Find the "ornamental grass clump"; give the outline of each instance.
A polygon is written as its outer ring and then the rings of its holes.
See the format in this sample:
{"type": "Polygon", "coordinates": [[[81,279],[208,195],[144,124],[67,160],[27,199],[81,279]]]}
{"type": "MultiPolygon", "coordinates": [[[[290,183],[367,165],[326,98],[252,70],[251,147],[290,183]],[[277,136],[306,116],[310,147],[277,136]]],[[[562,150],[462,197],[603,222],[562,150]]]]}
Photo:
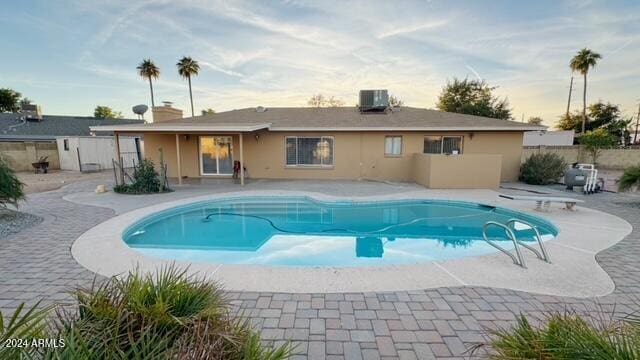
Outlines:
{"type": "Polygon", "coordinates": [[[490,358],[503,360],[510,359],[537,359],[554,360],[579,359],[583,360],[598,359],[640,359],[640,323],[638,319],[629,317],[621,319],[608,319],[601,312],[597,318],[585,318],[570,312],[549,314],[543,325],[536,327],[531,324],[524,315],[520,315],[515,326],[510,329],[502,329],[491,331],[490,358]]]}
{"type": "MultiPolygon", "coordinates": [[[[140,359],[154,359],[269,360],[288,359],[292,350],[288,343],[278,347],[265,346],[261,343],[259,333],[253,330],[246,320],[232,317],[223,293],[217,284],[187,275],[184,271],[171,266],[160,269],[156,273],[144,275],[137,271],[121,278],[113,278],[86,288],[76,289],[73,294],[77,300],[77,306],[72,310],[59,308],[56,315],[47,328],[47,332],[29,335],[63,340],[64,346],[27,349],[14,358],[59,359],[105,359],[109,360],[140,359]]],[[[0,353],[0,359],[9,358],[0,353]]]]}
{"type": "Polygon", "coordinates": [[[626,169],[625,170],[618,183],[618,189],[620,192],[624,192],[632,190],[633,188],[640,189],[640,165],[635,165],[637,166],[632,166],[626,169]]]}
{"type": "Polygon", "coordinates": [[[554,183],[563,175],[567,168],[567,164],[562,157],[554,153],[536,153],[529,156],[521,167],[520,180],[528,184],[539,185],[546,185],[554,183]]]}

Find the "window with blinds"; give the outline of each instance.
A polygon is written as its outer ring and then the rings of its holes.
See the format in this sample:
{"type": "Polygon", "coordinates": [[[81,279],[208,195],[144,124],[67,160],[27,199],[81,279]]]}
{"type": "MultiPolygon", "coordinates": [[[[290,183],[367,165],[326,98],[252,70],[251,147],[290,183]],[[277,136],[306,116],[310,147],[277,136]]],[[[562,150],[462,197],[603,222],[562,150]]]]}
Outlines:
{"type": "Polygon", "coordinates": [[[286,166],[332,166],[334,161],[333,156],[334,138],[329,136],[311,137],[305,137],[289,136],[285,138],[286,154],[286,166]]]}
{"type": "Polygon", "coordinates": [[[389,136],[385,137],[385,155],[392,156],[398,156],[402,154],[402,137],[400,136],[389,136]]]}
{"type": "Polygon", "coordinates": [[[423,152],[426,154],[462,154],[462,136],[425,136],[424,141],[424,148],[423,152]]]}

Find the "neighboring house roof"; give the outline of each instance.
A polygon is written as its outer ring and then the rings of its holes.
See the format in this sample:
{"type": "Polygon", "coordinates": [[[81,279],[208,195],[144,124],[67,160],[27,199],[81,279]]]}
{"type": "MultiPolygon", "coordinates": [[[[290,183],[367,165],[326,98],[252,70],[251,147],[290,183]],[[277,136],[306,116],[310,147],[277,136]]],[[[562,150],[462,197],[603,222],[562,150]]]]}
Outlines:
{"type": "Polygon", "coordinates": [[[266,128],[271,131],[433,131],[519,131],[544,130],[546,127],[498,119],[418,108],[404,107],[381,113],[361,113],[357,107],[337,107],[321,108],[299,107],[283,108],[275,107],[258,111],[254,108],[249,108],[193,117],[140,125],[116,125],[91,128],[96,130],[153,132],[172,131],[253,131],[266,128]]]}
{"type": "Polygon", "coordinates": [[[95,126],[105,126],[125,124],[143,124],[144,120],[124,119],[102,119],[90,117],[44,115],[41,121],[23,121],[20,113],[0,113],[0,139],[6,140],[21,141],[31,140],[36,141],[54,140],[57,136],[86,136],[91,135],[90,127],[95,126]]]}

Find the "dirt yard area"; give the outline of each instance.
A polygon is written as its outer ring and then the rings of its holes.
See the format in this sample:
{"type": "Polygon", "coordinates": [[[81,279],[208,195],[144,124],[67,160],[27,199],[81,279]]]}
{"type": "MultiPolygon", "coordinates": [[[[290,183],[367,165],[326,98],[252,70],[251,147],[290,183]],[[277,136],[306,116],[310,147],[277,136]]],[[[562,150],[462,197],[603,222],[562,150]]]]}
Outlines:
{"type": "Polygon", "coordinates": [[[32,172],[21,172],[17,173],[18,177],[25,185],[24,189],[27,194],[35,193],[53,190],[57,189],[67,184],[79,181],[98,179],[113,180],[113,171],[105,171],[97,173],[86,173],[86,174],[73,171],[50,170],[48,174],[36,174],[32,172]]]}

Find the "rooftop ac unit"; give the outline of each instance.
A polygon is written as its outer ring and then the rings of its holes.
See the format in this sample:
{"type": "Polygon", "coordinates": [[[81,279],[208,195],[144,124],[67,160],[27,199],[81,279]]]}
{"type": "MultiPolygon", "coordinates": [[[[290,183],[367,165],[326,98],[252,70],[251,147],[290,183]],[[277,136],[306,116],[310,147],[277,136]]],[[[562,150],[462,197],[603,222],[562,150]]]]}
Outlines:
{"type": "Polygon", "coordinates": [[[389,104],[388,90],[360,90],[359,102],[361,111],[385,111],[389,104]]]}
{"type": "Polygon", "coordinates": [[[21,104],[21,108],[19,112],[20,113],[21,113],[26,121],[33,122],[37,122],[42,120],[42,111],[40,105],[32,104],[21,104]]]}

